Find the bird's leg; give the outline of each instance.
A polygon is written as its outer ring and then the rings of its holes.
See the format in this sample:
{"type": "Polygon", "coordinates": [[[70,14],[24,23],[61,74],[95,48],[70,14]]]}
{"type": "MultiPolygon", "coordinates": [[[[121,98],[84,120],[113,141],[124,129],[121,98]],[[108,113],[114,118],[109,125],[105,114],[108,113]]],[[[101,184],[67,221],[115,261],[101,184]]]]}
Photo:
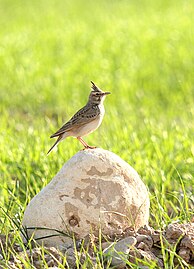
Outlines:
{"type": "Polygon", "coordinates": [[[77,139],[81,142],[84,147],[84,149],[88,149],[88,148],[92,149],[97,148],[95,146],[91,146],[86,143],[81,137],[77,137],[77,139]]]}
{"type": "Polygon", "coordinates": [[[85,149],[87,147],[87,143],[86,145],[85,141],[82,141],[84,140],[80,137],[77,137],[77,139],[81,142],[85,149]]]}

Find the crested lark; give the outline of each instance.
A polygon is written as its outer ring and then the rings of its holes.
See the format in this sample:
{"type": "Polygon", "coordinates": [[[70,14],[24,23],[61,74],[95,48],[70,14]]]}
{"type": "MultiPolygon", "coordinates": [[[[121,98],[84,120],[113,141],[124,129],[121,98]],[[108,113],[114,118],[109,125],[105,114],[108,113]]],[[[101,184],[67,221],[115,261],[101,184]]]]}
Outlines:
{"type": "Polygon", "coordinates": [[[87,104],[82,108],[66,123],[56,132],[52,135],[49,138],[58,137],[57,141],[54,144],[50,149],[47,154],[49,154],[54,147],[61,141],[67,137],[71,136],[75,137],[83,144],[84,148],[94,148],[96,147],[90,146],[81,138],[84,136],[92,132],[97,129],[100,125],[104,116],[105,111],[104,109],[103,102],[106,96],[107,95],[111,93],[109,92],[104,92],[99,88],[91,81],[92,85],[91,90],[92,88],[87,104]]]}

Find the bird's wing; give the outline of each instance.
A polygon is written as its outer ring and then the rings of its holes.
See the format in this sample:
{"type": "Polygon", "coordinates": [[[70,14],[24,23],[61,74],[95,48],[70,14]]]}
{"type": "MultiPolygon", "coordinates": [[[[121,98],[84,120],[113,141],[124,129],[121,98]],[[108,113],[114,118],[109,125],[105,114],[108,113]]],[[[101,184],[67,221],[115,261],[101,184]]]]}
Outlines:
{"type": "Polygon", "coordinates": [[[100,112],[98,106],[87,106],[86,104],[86,106],[82,108],[66,123],[56,132],[49,138],[52,138],[58,136],[79,126],[79,127],[88,123],[94,120],[99,116],[100,112]]]}

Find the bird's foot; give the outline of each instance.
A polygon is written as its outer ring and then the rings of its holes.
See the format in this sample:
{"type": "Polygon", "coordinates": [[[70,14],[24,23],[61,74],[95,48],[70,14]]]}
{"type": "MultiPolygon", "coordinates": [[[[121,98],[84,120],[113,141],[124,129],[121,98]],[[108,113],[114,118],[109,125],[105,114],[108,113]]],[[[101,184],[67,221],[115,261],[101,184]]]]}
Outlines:
{"type": "Polygon", "coordinates": [[[88,146],[85,146],[83,150],[88,149],[93,149],[98,148],[96,146],[92,146],[86,145],[88,146]]]}
{"type": "Polygon", "coordinates": [[[84,147],[83,151],[84,150],[87,149],[94,149],[97,147],[95,146],[91,146],[86,143],[81,137],[77,137],[77,139],[81,142],[84,147]]]}

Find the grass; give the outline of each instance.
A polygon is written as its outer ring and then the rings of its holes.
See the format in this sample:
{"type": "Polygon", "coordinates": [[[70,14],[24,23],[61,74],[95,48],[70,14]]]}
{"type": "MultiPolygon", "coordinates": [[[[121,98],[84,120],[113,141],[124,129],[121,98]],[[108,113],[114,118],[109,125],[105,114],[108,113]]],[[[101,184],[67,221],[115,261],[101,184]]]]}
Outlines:
{"type": "Polygon", "coordinates": [[[0,204],[2,209],[0,215],[1,222],[0,229],[1,233],[8,234],[12,231],[16,233],[15,238],[19,241],[19,236],[13,220],[21,221],[24,209],[31,198],[47,184],[68,159],[81,149],[81,145],[73,138],[68,138],[58,146],[58,151],[46,156],[46,152],[54,141],[50,141],[49,136],[78,109],[85,104],[89,93],[90,79],[113,94],[105,100],[106,113],[102,126],[87,138],[87,142],[115,152],[136,169],[149,189],[151,202],[150,224],[156,228],[162,228],[173,220],[189,221],[192,215],[194,200],[193,196],[194,152],[193,134],[194,130],[194,78],[193,74],[194,66],[193,44],[194,38],[194,8],[191,1],[176,0],[164,1],[145,0],[141,1],[105,1],[101,0],[97,2],[77,0],[73,1],[48,1],[0,0],[0,72],[1,76],[0,83],[0,141],[1,145],[0,164],[0,204]]]}

